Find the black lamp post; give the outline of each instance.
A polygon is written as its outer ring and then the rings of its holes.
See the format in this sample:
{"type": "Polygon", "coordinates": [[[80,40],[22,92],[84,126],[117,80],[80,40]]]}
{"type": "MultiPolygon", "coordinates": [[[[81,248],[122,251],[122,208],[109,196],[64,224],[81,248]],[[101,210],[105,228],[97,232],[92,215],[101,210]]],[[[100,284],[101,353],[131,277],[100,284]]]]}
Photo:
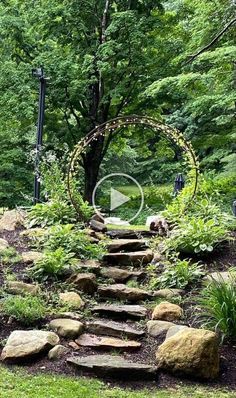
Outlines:
{"type": "Polygon", "coordinates": [[[46,83],[46,79],[44,73],[43,67],[32,69],[32,76],[38,79],[40,83],[39,94],[39,108],[38,112],[37,133],[35,151],[36,152],[35,157],[35,166],[34,189],[34,204],[38,203],[40,199],[40,171],[39,167],[40,161],[40,155],[42,146],[43,126],[44,122],[45,104],[46,83]]]}
{"type": "Polygon", "coordinates": [[[236,217],[236,200],[234,200],[233,203],[232,207],[234,216],[236,217]]]}
{"type": "Polygon", "coordinates": [[[174,195],[177,196],[180,191],[184,188],[185,184],[185,182],[183,177],[181,173],[177,174],[177,175],[175,179],[174,186],[174,195]]]}

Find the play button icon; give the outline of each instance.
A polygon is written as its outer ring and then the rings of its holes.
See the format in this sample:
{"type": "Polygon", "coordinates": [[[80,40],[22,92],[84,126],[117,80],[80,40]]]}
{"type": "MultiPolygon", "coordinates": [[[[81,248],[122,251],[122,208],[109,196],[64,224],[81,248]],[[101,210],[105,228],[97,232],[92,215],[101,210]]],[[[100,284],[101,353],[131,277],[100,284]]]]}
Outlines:
{"type": "Polygon", "coordinates": [[[130,200],[131,199],[127,196],[118,191],[118,190],[111,188],[110,195],[110,211],[112,211],[130,200]]]}
{"type": "Polygon", "coordinates": [[[122,173],[112,173],[102,178],[96,185],[93,192],[92,198],[92,202],[95,212],[100,215],[119,216],[119,208],[122,206],[120,214],[120,217],[124,218],[124,214],[128,214],[129,218],[128,222],[133,221],[140,213],[143,207],[144,201],[144,196],[143,191],[140,185],[132,176],[122,173]],[[130,202],[126,209],[124,205],[128,202],[130,202]],[[132,187],[131,192],[130,187],[132,187]]]}

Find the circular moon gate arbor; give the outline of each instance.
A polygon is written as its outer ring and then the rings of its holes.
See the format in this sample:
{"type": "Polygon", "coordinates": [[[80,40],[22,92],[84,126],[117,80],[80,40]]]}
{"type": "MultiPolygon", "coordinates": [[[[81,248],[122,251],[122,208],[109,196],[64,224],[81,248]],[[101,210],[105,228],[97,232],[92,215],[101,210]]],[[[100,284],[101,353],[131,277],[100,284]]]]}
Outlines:
{"type": "Polygon", "coordinates": [[[160,122],[150,117],[140,116],[133,115],[135,116],[123,116],[112,119],[96,127],[87,134],[75,147],[70,158],[67,179],[68,192],[70,199],[79,217],[83,219],[83,213],[81,209],[82,198],[82,194],[79,193],[75,183],[76,176],[78,173],[78,166],[80,166],[81,156],[86,150],[93,140],[97,140],[99,136],[103,136],[106,140],[106,134],[108,135],[119,128],[131,126],[143,126],[157,132],[169,140],[173,144],[179,148],[183,154],[186,165],[189,170],[188,176],[191,180],[191,199],[194,197],[197,189],[199,172],[199,168],[197,158],[190,142],[187,141],[182,134],[176,129],[160,122]]]}

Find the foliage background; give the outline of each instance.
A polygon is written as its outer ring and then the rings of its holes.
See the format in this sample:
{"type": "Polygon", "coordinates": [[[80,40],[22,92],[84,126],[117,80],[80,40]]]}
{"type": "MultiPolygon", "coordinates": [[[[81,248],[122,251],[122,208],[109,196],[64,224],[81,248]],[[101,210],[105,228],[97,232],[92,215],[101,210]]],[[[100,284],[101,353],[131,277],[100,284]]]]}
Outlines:
{"type": "MultiPolygon", "coordinates": [[[[235,112],[236,62],[235,30],[232,26],[213,46],[189,63],[189,56],[208,44],[212,39],[235,15],[235,2],[231,0],[212,1],[180,0],[165,1],[149,0],[124,0],[111,2],[105,14],[106,0],[59,0],[40,0],[23,2],[19,0],[3,0],[0,5],[0,88],[1,92],[0,103],[0,206],[11,206],[29,203],[32,198],[34,145],[37,113],[37,82],[31,78],[31,69],[43,64],[50,80],[48,84],[46,118],[44,137],[44,150],[47,155],[53,149],[63,168],[65,164],[65,154],[71,150],[76,142],[95,125],[116,115],[134,113],[154,116],[180,129],[192,142],[199,156],[202,168],[210,180],[219,185],[223,195],[228,191],[227,201],[235,196],[236,161],[235,148],[235,112]]],[[[102,158],[107,165],[120,147],[120,156],[124,156],[127,170],[134,169],[144,184],[148,184],[150,175],[153,183],[169,182],[178,168],[178,159],[170,155],[170,150],[163,141],[151,133],[138,130],[135,137],[137,144],[134,148],[129,138],[110,137],[110,142],[98,142],[84,161],[85,174],[90,188],[97,177],[102,158]]],[[[119,166],[119,155],[115,167],[119,166]]]]}

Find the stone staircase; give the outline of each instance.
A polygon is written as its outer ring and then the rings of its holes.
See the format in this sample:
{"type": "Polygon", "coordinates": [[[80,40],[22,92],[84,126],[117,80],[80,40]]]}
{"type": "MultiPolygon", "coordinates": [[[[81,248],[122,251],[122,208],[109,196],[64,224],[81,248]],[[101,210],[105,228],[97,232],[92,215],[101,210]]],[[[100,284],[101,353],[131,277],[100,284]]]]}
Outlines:
{"type": "MultiPolygon", "coordinates": [[[[95,350],[102,350],[102,353],[95,355],[85,355],[87,356],[75,355],[67,359],[68,363],[73,365],[80,371],[90,371],[96,374],[103,374],[119,377],[156,377],[157,373],[157,367],[135,360],[125,358],[128,352],[137,352],[145,344],[146,328],[140,325],[140,319],[144,322],[148,320],[149,309],[144,305],[140,304],[141,301],[153,299],[153,294],[138,287],[129,287],[126,283],[131,280],[137,281],[142,281],[146,275],[144,266],[152,261],[153,254],[149,247],[148,237],[144,238],[132,231],[112,231],[108,234],[113,238],[107,245],[107,253],[104,257],[99,270],[95,267],[90,268],[90,272],[94,273],[104,280],[97,288],[97,299],[98,303],[90,308],[93,319],[85,324],[85,332],[74,341],[80,347],[86,347],[95,350]],[[117,350],[125,356],[104,354],[104,350],[108,352],[112,350],[117,350]],[[107,299],[112,300],[112,302],[106,303],[107,299]]],[[[145,231],[145,235],[149,237],[152,235],[145,231]]]]}

